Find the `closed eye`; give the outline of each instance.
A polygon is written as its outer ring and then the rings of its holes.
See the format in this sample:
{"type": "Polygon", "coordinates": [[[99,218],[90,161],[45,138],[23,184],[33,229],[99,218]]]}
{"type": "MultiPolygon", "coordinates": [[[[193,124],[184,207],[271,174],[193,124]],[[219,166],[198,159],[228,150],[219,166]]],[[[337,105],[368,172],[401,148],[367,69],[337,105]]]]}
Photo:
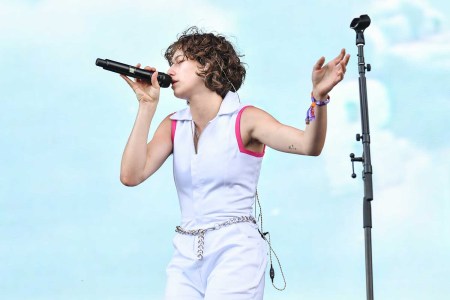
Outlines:
{"type": "Polygon", "coordinates": [[[174,60],[175,61],[171,63],[171,65],[176,64],[180,64],[186,60],[185,57],[184,57],[181,55],[177,55],[174,60]]]}

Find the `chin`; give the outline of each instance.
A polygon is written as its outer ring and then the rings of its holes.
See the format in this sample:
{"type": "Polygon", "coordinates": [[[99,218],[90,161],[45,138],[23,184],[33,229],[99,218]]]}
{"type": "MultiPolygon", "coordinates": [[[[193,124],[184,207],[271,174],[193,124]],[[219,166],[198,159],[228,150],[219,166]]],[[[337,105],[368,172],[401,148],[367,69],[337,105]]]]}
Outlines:
{"type": "Polygon", "coordinates": [[[188,99],[187,95],[184,94],[176,91],[173,91],[175,97],[183,100],[187,100],[188,99]]]}

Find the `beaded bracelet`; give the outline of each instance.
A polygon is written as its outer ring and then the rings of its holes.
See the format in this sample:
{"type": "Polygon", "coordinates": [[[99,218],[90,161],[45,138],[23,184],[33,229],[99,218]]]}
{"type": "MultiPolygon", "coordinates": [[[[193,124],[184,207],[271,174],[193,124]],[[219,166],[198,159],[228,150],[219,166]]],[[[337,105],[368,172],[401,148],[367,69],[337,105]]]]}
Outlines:
{"type": "Polygon", "coordinates": [[[308,125],[311,121],[315,120],[315,114],[314,110],[315,106],[322,106],[327,105],[330,101],[330,97],[331,96],[327,95],[327,99],[322,101],[323,100],[316,100],[312,94],[311,92],[311,101],[312,101],[311,105],[307,111],[306,116],[305,123],[308,125]]]}

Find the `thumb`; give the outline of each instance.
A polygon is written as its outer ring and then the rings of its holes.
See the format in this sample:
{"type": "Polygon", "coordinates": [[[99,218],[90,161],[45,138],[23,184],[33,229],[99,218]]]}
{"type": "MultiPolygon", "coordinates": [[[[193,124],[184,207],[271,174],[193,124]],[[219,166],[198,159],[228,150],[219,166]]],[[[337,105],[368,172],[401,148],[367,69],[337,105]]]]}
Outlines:
{"type": "Polygon", "coordinates": [[[323,55],[316,63],[313,68],[313,70],[320,70],[323,65],[325,61],[325,57],[323,55]]]}

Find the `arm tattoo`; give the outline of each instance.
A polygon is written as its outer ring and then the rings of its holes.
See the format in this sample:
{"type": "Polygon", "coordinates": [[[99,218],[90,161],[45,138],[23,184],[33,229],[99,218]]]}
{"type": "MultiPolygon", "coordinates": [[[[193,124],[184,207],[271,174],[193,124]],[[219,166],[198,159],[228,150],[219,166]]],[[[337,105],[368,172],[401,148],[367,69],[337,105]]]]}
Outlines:
{"type": "Polygon", "coordinates": [[[290,150],[297,150],[295,146],[293,145],[291,145],[287,148],[290,150]]]}

